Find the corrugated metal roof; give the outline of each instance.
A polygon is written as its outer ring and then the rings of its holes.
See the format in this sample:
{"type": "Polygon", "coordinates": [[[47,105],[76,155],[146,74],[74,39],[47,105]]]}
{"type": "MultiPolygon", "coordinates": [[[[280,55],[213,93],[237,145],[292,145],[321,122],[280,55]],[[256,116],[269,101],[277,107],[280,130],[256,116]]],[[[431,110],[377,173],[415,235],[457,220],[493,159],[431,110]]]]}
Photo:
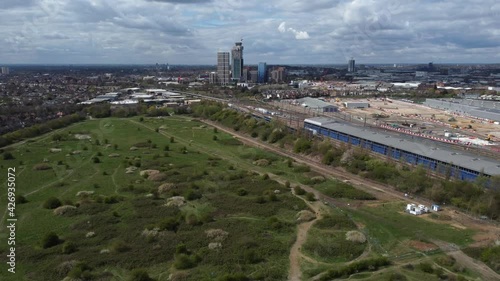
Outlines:
{"type": "Polygon", "coordinates": [[[325,102],[321,100],[308,97],[304,97],[304,98],[297,100],[303,105],[312,108],[319,108],[332,107],[336,107],[335,105],[325,102]]]}
{"type": "Polygon", "coordinates": [[[468,169],[479,172],[483,172],[489,175],[500,175],[500,162],[493,159],[473,155],[464,150],[459,150],[445,147],[437,144],[433,141],[428,140],[424,143],[418,139],[388,134],[381,130],[377,130],[364,127],[360,127],[337,122],[331,118],[321,117],[305,119],[305,122],[320,126],[353,136],[392,147],[398,149],[403,150],[437,160],[442,162],[449,163],[468,169]]]}

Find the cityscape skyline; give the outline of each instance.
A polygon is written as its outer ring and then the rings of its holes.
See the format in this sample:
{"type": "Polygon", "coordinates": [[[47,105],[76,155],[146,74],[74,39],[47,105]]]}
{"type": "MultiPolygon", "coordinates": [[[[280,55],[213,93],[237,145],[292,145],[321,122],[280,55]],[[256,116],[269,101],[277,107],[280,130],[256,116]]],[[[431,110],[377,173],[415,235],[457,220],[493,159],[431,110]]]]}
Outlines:
{"type": "Polygon", "coordinates": [[[190,1],[166,0],[145,0],[141,1],[121,0],[112,5],[103,0],[84,1],[32,0],[15,1],[3,1],[0,36],[3,48],[0,58],[0,64],[145,64],[162,63],[196,65],[213,65],[213,52],[219,49],[230,51],[231,46],[241,38],[245,39],[245,63],[254,65],[263,60],[270,64],[344,64],[352,57],[364,64],[425,63],[432,61],[437,64],[456,63],[485,63],[500,62],[500,35],[497,30],[500,25],[500,5],[494,1],[484,1],[477,3],[449,0],[437,2],[420,0],[409,3],[399,3],[395,1],[370,1],[366,0],[344,1],[275,1],[271,4],[263,1],[194,0],[190,1]]]}

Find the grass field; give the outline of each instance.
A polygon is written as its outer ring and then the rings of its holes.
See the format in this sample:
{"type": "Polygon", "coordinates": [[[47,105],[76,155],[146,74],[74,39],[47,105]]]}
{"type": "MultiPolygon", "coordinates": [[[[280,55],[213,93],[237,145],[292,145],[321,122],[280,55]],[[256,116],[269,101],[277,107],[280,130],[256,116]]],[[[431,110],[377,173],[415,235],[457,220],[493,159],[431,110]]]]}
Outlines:
{"type": "MultiPolygon", "coordinates": [[[[5,148],[16,159],[0,160],[2,174],[9,167],[16,167],[16,194],[25,196],[27,203],[17,203],[15,211],[17,216],[16,243],[17,260],[16,275],[7,274],[4,261],[0,267],[0,280],[62,280],[67,276],[84,280],[127,280],[134,269],[143,268],[156,280],[167,280],[171,274],[179,280],[230,280],[231,274],[240,273],[253,280],[286,280],[290,248],[296,237],[296,213],[309,207],[281,184],[266,175],[296,184],[307,183],[326,194],[339,198],[356,199],[367,198],[365,193],[332,179],[322,178],[290,160],[263,150],[242,145],[239,140],[189,117],[128,119],[113,118],[90,120],[5,148]],[[43,206],[52,197],[58,198],[61,205],[72,206],[49,210],[43,206]],[[59,238],[54,245],[44,246],[42,242],[53,231],[59,238]]],[[[430,222],[402,213],[403,203],[387,203],[383,205],[365,206],[352,210],[331,209],[331,215],[315,223],[303,251],[321,262],[341,265],[354,259],[368,249],[369,256],[386,255],[390,258],[415,251],[407,246],[408,241],[438,239],[462,246],[469,243],[472,232],[430,222]],[[346,245],[345,232],[360,227],[368,239],[367,244],[346,245]],[[339,254],[339,248],[349,255],[339,254]]],[[[5,210],[2,203],[0,241],[7,241],[5,210]]],[[[330,268],[330,266],[309,264],[304,268],[312,275],[330,268]]],[[[352,279],[379,280],[375,273],[356,274],[352,279]]],[[[7,243],[1,243],[0,253],[4,260],[7,253],[7,243]]],[[[396,267],[411,281],[415,271],[407,273],[396,267]]],[[[417,252],[409,261],[422,258],[417,252]]],[[[6,188],[0,194],[5,198],[6,188]]]]}
{"type": "MultiPolygon", "coordinates": [[[[282,280],[286,276],[289,247],[295,238],[295,214],[307,206],[279,184],[257,173],[270,168],[290,173],[284,159],[243,145],[229,135],[217,132],[199,122],[184,118],[147,119],[142,122],[137,119],[90,120],[7,149],[16,159],[1,161],[1,168],[16,167],[16,193],[25,197],[28,203],[16,205],[17,223],[17,272],[15,280],[61,280],[67,275],[80,277],[107,278],[113,276],[127,276],[133,268],[146,268],[151,276],[158,280],[166,280],[170,274],[181,271],[188,272],[190,280],[213,280],[236,271],[261,280],[282,280]],[[56,197],[64,204],[78,207],[62,215],[55,215],[53,210],[42,207],[49,197],[56,197]],[[55,232],[62,242],[52,247],[43,248],[41,242],[48,232],[55,232]],[[166,207],[167,198],[183,195],[187,202],[181,207],[166,207]],[[140,176],[140,170],[157,169],[161,176],[155,177],[140,176]],[[222,231],[227,236],[210,238],[206,232],[214,229],[222,231]],[[254,166],[255,159],[269,159],[269,167],[254,166]],[[66,244],[75,244],[76,252],[62,254],[66,244]],[[166,183],[167,189],[158,195],[157,187],[166,183]],[[84,262],[86,266],[70,265],[67,261],[84,262]],[[186,251],[178,252],[177,247],[181,244],[185,245],[186,251]],[[91,139],[76,140],[75,133],[91,139]],[[136,167],[134,172],[126,173],[128,167],[136,167]],[[239,195],[238,190],[245,190],[245,196],[239,195]],[[277,190],[281,192],[275,196],[269,196],[277,190]]],[[[12,275],[4,275],[6,265],[2,264],[2,281],[12,275]]],[[[6,243],[0,249],[6,254],[6,243]]],[[[2,241],[7,234],[2,230],[2,241]]]]}

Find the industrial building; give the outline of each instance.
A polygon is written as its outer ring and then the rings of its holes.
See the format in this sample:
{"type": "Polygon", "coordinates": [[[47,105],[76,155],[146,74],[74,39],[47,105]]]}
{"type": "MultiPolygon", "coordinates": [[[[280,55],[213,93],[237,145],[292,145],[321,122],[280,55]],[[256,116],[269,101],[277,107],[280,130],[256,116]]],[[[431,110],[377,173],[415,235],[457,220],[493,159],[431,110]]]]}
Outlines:
{"type": "Polygon", "coordinates": [[[301,106],[310,108],[317,111],[322,112],[338,112],[338,107],[336,106],[321,100],[309,97],[304,97],[306,98],[299,99],[298,102],[299,102],[301,106]]]}
{"type": "Polygon", "coordinates": [[[443,110],[462,115],[474,117],[482,119],[486,119],[494,121],[500,121],[500,103],[494,101],[472,100],[443,99],[426,99],[424,105],[434,108],[443,110]]]}
{"type": "Polygon", "coordinates": [[[421,165],[425,168],[444,175],[448,173],[452,177],[463,180],[475,180],[479,175],[492,176],[500,175],[500,163],[494,159],[481,158],[468,154],[464,151],[454,149],[446,147],[432,147],[429,143],[415,142],[413,139],[389,134],[376,130],[337,122],[331,118],[321,117],[317,117],[304,120],[304,127],[316,134],[322,135],[340,141],[364,148],[372,152],[384,155],[393,159],[415,165],[421,165]]]}

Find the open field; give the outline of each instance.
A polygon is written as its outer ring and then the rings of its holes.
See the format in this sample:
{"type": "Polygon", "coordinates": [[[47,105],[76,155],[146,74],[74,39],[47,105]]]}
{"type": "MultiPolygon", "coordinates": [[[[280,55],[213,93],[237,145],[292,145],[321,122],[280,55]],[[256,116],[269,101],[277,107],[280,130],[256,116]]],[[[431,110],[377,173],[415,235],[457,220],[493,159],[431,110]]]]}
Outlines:
{"type": "MultiPolygon", "coordinates": [[[[16,193],[25,197],[28,203],[16,204],[17,224],[16,237],[17,264],[15,277],[6,273],[6,263],[1,263],[0,280],[63,280],[65,276],[87,280],[127,280],[135,268],[144,268],[154,280],[167,280],[171,274],[179,280],[227,280],[240,274],[252,280],[286,280],[289,270],[290,249],[296,240],[296,214],[302,210],[310,210],[322,218],[314,221],[301,248],[302,279],[307,280],[329,269],[342,267],[369,257],[387,256],[394,264],[377,272],[357,273],[352,279],[379,280],[396,272],[414,281],[422,277],[432,280],[433,274],[401,268],[408,263],[416,264],[443,254],[440,250],[426,252],[411,241],[431,244],[435,239],[463,247],[473,242],[474,231],[455,227],[402,213],[404,203],[380,201],[341,209],[327,204],[317,209],[308,206],[306,193],[297,199],[284,184],[307,186],[343,202],[362,202],[353,198],[339,198],[340,194],[358,197],[366,193],[362,191],[351,192],[352,186],[312,172],[303,165],[268,151],[248,146],[230,135],[189,117],[170,117],[165,118],[89,120],[7,148],[15,159],[0,161],[1,170],[16,166],[16,193]],[[345,241],[346,232],[356,229],[366,235],[366,243],[353,245],[345,241]],[[52,209],[44,207],[51,197],[56,197],[62,206],[75,206],[52,209]],[[51,231],[59,237],[52,246],[42,242],[51,231]],[[347,256],[337,250],[346,248],[347,256]]],[[[5,222],[6,209],[3,203],[1,212],[0,253],[4,260],[7,253],[5,222]]],[[[475,276],[473,271],[457,272],[467,278],[475,276]]],[[[324,203],[317,201],[314,206],[324,203]]]]}

